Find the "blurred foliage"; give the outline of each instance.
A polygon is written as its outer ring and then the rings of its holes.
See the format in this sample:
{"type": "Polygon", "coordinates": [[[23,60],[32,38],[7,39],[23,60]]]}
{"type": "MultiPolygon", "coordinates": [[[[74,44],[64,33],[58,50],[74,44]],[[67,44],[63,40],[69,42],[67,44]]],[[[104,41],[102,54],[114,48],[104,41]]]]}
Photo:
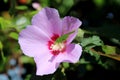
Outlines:
{"type": "MultiPolygon", "coordinates": [[[[89,74],[90,76],[88,76],[87,73],[96,69],[102,68],[104,70],[120,71],[120,63],[119,65],[120,57],[120,18],[119,20],[120,14],[120,0],[68,0],[38,0],[2,0],[0,4],[3,8],[0,8],[0,55],[1,58],[0,63],[0,73],[4,71],[7,68],[5,68],[8,58],[13,54],[21,54],[21,58],[20,56],[21,61],[28,70],[28,71],[25,76],[25,80],[36,80],[71,80],[71,76],[73,78],[74,76],[74,80],[78,80],[80,79],[84,80],[89,79],[89,77],[94,75],[89,74]],[[40,4],[39,9],[43,8],[44,7],[53,7],[57,9],[59,11],[61,18],[68,15],[77,17],[82,21],[82,25],[80,29],[78,30],[78,34],[73,42],[78,43],[83,47],[83,52],[81,57],[78,63],[74,64],[66,63],[62,63],[57,71],[52,75],[43,76],[43,77],[34,75],[35,71],[35,69],[34,71],[35,65],[33,59],[25,56],[22,53],[18,44],[18,40],[19,32],[23,29],[28,25],[31,24],[31,20],[32,16],[38,12],[31,4],[35,2],[37,2],[40,4]],[[96,64],[98,65],[100,66],[96,66],[96,64]]],[[[91,77],[91,80],[104,80],[107,74],[104,74],[102,79],[100,75],[99,78],[95,78],[95,79],[91,77]]],[[[110,73],[108,72],[110,76],[112,77],[110,73]]],[[[116,76],[114,79],[115,80],[116,76]]]]}

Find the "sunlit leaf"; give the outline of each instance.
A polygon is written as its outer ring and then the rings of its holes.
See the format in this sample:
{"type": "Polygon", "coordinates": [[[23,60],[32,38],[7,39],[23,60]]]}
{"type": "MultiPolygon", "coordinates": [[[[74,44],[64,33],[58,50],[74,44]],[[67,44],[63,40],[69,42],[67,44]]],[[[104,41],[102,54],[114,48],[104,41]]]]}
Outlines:
{"type": "Polygon", "coordinates": [[[51,1],[48,0],[41,0],[41,5],[44,7],[49,6],[49,2],[51,1]]]}
{"type": "Polygon", "coordinates": [[[25,63],[29,63],[33,64],[34,62],[33,58],[32,58],[25,56],[21,56],[20,58],[21,62],[25,64],[25,63]]]}
{"type": "Polygon", "coordinates": [[[105,53],[106,54],[115,54],[116,52],[116,47],[107,45],[104,45],[103,44],[102,49],[105,53]]]}
{"type": "Polygon", "coordinates": [[[27,10],[29,8],[26,6],[16,6],[16,9],[19,10],[27,10]]]}
{"type": "Polygon", "coordinates": [[[68,69],[70,65],[68,64],[70,63],[65,62],[64,61],[63,66],[66,70],[67,67],[68,69]]]}
{"type": "Polygon", "coordinates": [[[3,45],[1,41],[0,42],[0,51],[3,47],[3,45]]]}
{"type": "Polygon", "coordinates": [[[7,1],[9,0],[4,0],[5,3],[9,2],[7,1]]]}
{"type": "Polygon", "coordinates": [[[84,30],[83,30],[79,28],[78,31],[77,37],[78,36],[79,37],[83,37],[84,35],[84,30]]]}
{"type": "Polygon", "coordinates": [[[79,28],[78,31],[78,33],[75,39],[79,42],[80,40],[81,42],[81,40],[84,36],[84,31],[83,30],[79,28]]]}
{"type": "Polygon", "coordinates": [[[72,0],[67,1],[69,0],[63,0],[63,4],[68,7],[72,6],[74,3],[74,1],[72,0]]]}
{"type": "Polygon", "coordinates": [[[9,35],[9,37],[14,38],[12,39],[18,40],[18,34],[14,32],[11,32],[9,35]]]}
{"type": "Polygon", "coordinates": [[[10,20],[5,19],[1,17],[0,18],[0,27],[3,31],[8,29],[13,26],[10,25],[12,25],[10,20]]]}

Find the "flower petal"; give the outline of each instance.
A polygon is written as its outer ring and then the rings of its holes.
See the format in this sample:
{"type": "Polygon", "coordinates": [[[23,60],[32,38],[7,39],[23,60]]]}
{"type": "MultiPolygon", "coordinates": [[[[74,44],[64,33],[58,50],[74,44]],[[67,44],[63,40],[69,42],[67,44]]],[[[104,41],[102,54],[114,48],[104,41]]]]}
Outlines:
{"type": "Polygon", "coordinates": [[[39,13],[34,16],[33,16],[32,20],[32,24],[37,26],[43,30],[45,32],[49,34],[53,34],[52,33],[61,35],[62,31],[62,24],[61,20],[59,16],[59,14],[57,10],[53,8],[45,8],[43,9],[39,12],[39,13]]]}
{"type": "Polygon", "coordinates": [[[68,43],[72,42],[72,41],[75,37],[77,35],[77,31],[81,24],[82,24],[80,20],[76,18],[68,16],[64,18],[63,17],[62,24],[63,30],[63,34],[70,33],[68,32],[76,31],[70,35],[67,42],[68,43]]]}
{"type": "Polygon", "coordinates": [[[43,51],[48,49],[47,45],[47,41],[51,40],[50,39],[48,35],[40,29],[38,27],[34,26],[28,26],[28,27],[20,32],[19,39],[18,40],[21,48],[24,54],[29,56],[32,57],[36,56],[41,54],[40,51],[43,51]]]}
{"type": "MultiPolygon", "coordinates": [[[[50,57],[53,58],[51,56],[47,55],[43,55],[45,56],[38,56],[34,57],[35,63],[36,61],[37,69],[36,75],[42,75],[40,76],[45,75],[51,74],[55,72],[59,65],[59,63],[54,62],[56,61],[51,61],[50,57]]],[[[48,52],[47,52],[47,54],[52,54],[48,52]]]]}
{"type": "Polygon", "coordinates": [[[77,63],[75,62],[79,61],[79,59],[82,53],[82,47],[78,44],[71,44],[69,45],[68,45],[65,53],[63,53],[59,54],[56,58],[56,62],[66,62],[77,63]]]}

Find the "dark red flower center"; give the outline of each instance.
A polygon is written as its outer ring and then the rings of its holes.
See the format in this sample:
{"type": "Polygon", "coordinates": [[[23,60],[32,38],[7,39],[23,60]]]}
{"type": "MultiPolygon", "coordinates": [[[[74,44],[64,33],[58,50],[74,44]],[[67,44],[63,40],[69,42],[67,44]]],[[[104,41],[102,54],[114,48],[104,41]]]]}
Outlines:
{"type": "Polygon", "coordinates": [[[59,38],[59,35],[55,34],[51,37],[51,39],[52,40],[48,41],[48,47],[52,54],[54,55],[58,55],[59,53],[63,53],[65,50],[65,46],[66,48],[65,43],[66,42],[58,43],[54,42],[59,38]]]}

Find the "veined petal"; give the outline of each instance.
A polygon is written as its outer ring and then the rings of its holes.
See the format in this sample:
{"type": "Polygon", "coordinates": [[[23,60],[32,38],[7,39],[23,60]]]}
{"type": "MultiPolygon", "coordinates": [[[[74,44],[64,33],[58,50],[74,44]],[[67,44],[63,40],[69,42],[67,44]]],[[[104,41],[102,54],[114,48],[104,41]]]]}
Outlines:
{"type": "Polygon", "coordinates": [[[65,53],[62,53],[58,55],[55,59],[56,59],[56,62],[66,62],[77,63],[75,62],[79,61],[79,59],[82,53],[82,47],[78,44],[72,44],[68,45],[65,53]]]}
{"type": "Polygon", "coordinates": [[[62,31],[62,22],[59,16],[59,14],[57,10],[52,8],[47,8],[49,7],[42,9],[39,13],[34,16],[33,16],[32,20],[32,24],[37,26],[43,30],[45,32],[49,34],[53,34],[52,33],[61,35],[62,31]]]}
{"type": "MultiPolygon", "coordinates": [[[[54,73],[59,66],[59,63],[54,62],[56,61],[51,61],[50,57],[51,58],[53,58],[49,55],[46,55],[42,56],[38,56],[34,57],[35,63],[36,61],[37,69],[36,75],[42,75],[40,76],[45,75],[46,75],[54,73]]],[[[46,51],[47,54],[51,54],[50,53],[46,51]]]]}
{"type": "Polygon", "coordinates": [[[63,34],[64,34],[74,31],[76,31],[70,35],[67,40],[67,42],[68,44],[72,42],[72,41],[75,37],[77,35],[77,31],[81,24],[82,24],[80,20],[76,18],[68,16],[64,18],[63,17],[62,24],[63,30],[63,34]]]}
{"type": "Polygon", "coordinates": [[[25,29],[20,32],[19,39],[18,38],[20,46],[24,54],[29,56],[32,57],[42,54],[40,51],[44,51],[44,50],[48,49],[47,46],[47,41],[51,40],[50,39],[48,35],[40,29],[38,27],[31,25],[33,26],[29,26],[25,29]]]}

